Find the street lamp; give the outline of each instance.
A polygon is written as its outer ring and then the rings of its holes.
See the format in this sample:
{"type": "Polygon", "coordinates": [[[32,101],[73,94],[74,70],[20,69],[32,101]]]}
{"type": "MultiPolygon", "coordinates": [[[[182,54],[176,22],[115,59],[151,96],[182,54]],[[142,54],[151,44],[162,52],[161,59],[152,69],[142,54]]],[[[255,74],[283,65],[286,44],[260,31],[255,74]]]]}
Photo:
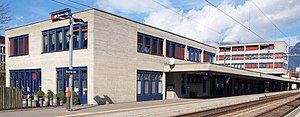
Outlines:
{"type": "Polygon", "coordinates": [[[71,9],[67,8],[65,9],[64,9],[52,12],[51,14],[51,18],[52,22],[54,22],[62,20],[69,19],[70,26],[69,33],[70,31],[69,38],[70,36],[69,49],[69,69],[67,70],[66,71],[67,74],[70,74],[69,81],[69,88],[70,92],[68,92],[70,97],[69,105],[67,106],[70,108],[66,108],[69,110],[67,111],[73,111],[73,101],[72,97],[73,89],[73,74],[76,74],[76,72],[77,71],[73,70],[73,24],[79,22],[85,22],[81,19],[72,17],[71,9]]]}

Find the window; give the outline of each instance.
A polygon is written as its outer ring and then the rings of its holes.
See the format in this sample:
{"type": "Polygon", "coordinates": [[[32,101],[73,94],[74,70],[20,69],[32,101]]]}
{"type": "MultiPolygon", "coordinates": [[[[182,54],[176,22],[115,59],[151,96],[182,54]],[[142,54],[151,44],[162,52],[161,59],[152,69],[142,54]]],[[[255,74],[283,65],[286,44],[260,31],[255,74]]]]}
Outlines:
{"type": "Polygon", "coordinates": [[[257,45],[248,45],[250,46],[246,46],[246,51],[249,51],[258,50],[259,46],[257,45]]]}
{"type": "Polygon", "coordinates": [[[231,51],[231,47],[219,47],[219,52],[227,52],[231,51]]]}
{"type": "MultiPolygon", "coordinates": [[[[214,61],[215,53],[207,52],[209,51],[204,51],[204,55],[203,60],[204,58],[203,62],[208,62],[212,63],[214,61]]],[[[230,57],[226,57],[226,59],[229,58],[230,60],[230,57]]]]}
{"type": "Polygon", "coordinates": [[[280,59],[284,58],[283,53],[278,53],[274,54],[275,59],[280,59]]]}
{"type": "Polygon", "coordinates": [[[260,57],[258,58],[263,59],[273,59],[273,53],[264,53],[260,54],[260,57]]]}
{"type": "Polygon", "coordinates": [[[188,47],[188,51],[187,54],[188,52],[187,60],[190,61],[197,62],[201,62],[201,56],[202,50],[191,47],[188,47]]]}
{"type": "Polygon", "coordinates": [[[163,47],[163,39],[148,35],[140,33],[138,33],[137,38],[137,51],[143,53],[147,53],[149,54],[162,56],[164,54],[162,53],[163,47]]]}
{"type": "Polygon", "coordinates": [[[244,63],[232,63],[232,65],[231,66],[236,68],[243,69],[244,67],[244,63]]]}
{"type": "Polygon", "coordinates": [[[41,69],[22,69],[18,70],[9,70],[10,74],[11,87],[14,87],[20,89],[23,93],[23,95],[31,95],[31,96],[36,92],[40,90],[41,90],[41,69]]]}
{"type": "Polygon", "coordinates": [[[259,66],[259,68],[273,68],[273,63],[260,63],[259,66]]]}
{"type": "Polygon", "coordinates": [[[181,59],[184,60],[185,52],[185,45],[170,41],[167,41],[167,45],[166,48],[167,46],[166,55],[168,57],[172,57],[177,59],[181,59]]]}
{"type": "Polygon", "coordinates": [[[275,68],[283,68],[283,63],[281,62],[275,62],[274,67],[275,68]]]}
{"type": "Polygon", "coordinates": [[[245,68],[258,68],[258,63],[246,63],[245,66],[245,68]]]}
{"type": "Polygon", "coordinates": [[[244,51],[244,46],[235,46],[237,47],[232,47],[232,51],[244,51]]]}
{"type": "Polygon", "coordinates": [[[244,60],[244,55],[232,55],[232,60],[244,60]]]}
{"type": "Polygon", "coordinates": [[[28,34],[24,35],[23,35],[15,37],[9,38],[10,48],[9,50],[10,56],[19,56],[28,55],[29,51],[28,53],[29,49],[28,51],[28,43],[29,39],[28,38],[28,34]]]}
{"type": "Polygon", "coordinates": [[[260,50],[270,50],[274,49],[274,44],[267,44],[263,45],[260,45],[260,50]]]}
{"type": "MultiPolygon", "coordinates": [[[[69,45],[70,39],[69,32],[70,34],[69,27],[70,26],[66,26],[64,27],[57,28],[55,29],[50,29],[42,32],[43,38],[43,51],[44,53],[51,52],[64,51],[69,50],[69,45]]],[[[87,33],[87,23],[83,23],[85,24],[78,24],[74,25],[73,32],[73,49],[83,49],[87,48],[87,42],[88,38],[87,33]]]]}
{"type": "Polygon", "coordinates": [[[246,60],[258,59],[258,54],[246,54],[245,57],[246,60]]]}

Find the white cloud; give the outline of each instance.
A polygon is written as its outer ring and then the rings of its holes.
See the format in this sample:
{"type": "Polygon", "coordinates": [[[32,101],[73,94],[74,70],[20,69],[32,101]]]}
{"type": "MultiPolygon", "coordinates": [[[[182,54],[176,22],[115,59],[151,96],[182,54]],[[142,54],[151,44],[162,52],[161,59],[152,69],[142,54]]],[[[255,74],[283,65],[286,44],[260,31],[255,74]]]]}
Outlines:
{"type": "MultiPolygon", "coordinates": [[[[178,14],[171,10],[165,8],[156,3],[151,0],[98,0],[99,7],[103,9],[107,9],[111,11],[117,11],[130,14],[139,13],[146,13],[149,15],[144,18],[144,23],[170,31],[199,41],[211,43],[219,42],[223,40],[225,42],[235,43],[239,42],[242,43],[264,41],[248,31],[212,6],[206,5],[201,9],[192,9],[183,13],[182,9],[175,8],[169,0],[155,0],[179,12],[178,14]],[[189,17],[189,19],[182,17],[180,14],[181,13],[185,16],[189,17]],[[223,34],[221,35],[211,30],[212,29],[223,34]]],[[[225,0],[216,7],[221,9],[255,32],[260,35],[265,39],[270,40],[266,37],[270,37],[273,35],[277,35],[277,37],[282,37],[279,31],[275,30],[274,26],[272,25],[254,5],[252,2],[255,2],[266,15],[283,31],[288,30],[300,20],[300,0],[255,0],[247,1],[243,4],[236,6],[232,0],[225,0]]]]}

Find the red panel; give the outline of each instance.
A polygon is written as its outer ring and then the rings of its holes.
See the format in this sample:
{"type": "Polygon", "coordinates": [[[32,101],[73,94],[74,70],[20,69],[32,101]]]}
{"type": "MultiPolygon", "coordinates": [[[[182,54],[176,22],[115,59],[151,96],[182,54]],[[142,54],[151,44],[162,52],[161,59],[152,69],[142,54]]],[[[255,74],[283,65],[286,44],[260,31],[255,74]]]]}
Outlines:
{"type": "Polygon", "coordinates": [[[24,51],[25,47],[24,49],[24,38],[22,39],[20,39],[20,55],[24,55],[25,54],[24,51]]]}
{"type": "Polygon", "coordinates": [[[25,54],[28,55],[29,53],[29,41],[28,37],[25,37],[26,40],[25,41],[26,48],[25,51],[26,49],[25,54]]]}
{"type": "Polygon", "coordinates": [[[9,56],[13,56],[13,40],[11,38],[9,41],[9,46],[10,44],[9,49],[9,56]]]}
{"type": "Polygon", "coordinates": [[[182,57],[181,55],[182,58],[180,59],[184,59],[185,55],[185,47],[182,47],[182,57]]]}
{"type": "Polygon", "coordinates": [[[176,47],[176,58],[180,58],[180,50],[181,48],[177,46],[176,47]]]}

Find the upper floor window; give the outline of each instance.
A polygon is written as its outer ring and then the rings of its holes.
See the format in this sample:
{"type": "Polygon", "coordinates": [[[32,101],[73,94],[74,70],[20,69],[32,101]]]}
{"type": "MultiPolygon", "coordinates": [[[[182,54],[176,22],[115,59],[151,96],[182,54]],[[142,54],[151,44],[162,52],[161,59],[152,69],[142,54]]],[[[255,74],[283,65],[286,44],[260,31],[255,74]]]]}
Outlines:
{"type": "Polygon", "coordinates": [[[246,51],[248,51],[259,50],[259,46],[257,45],[248,45],[250,46],[246,46],[246,51]]]}
{"type": "Polygon", "coordinates": [[[204,53],[203,62],[207,62],[212,63],[214,61],[215,53],[204,51],[204,53]]]}
{"type": "Polygon", "coordinates": [[[274,44],[269,44],[265,45],[260,45],[260,50],[270,50],[274,49],[274,44]]]}
{"type": "Polygon", "coordinates": [[[232,51],[244,51],[244,46],[235,46],[237,47],[232,47],[232,51]]]}
{"type": "Polygon", "coordinates": [[[151,54],[155,55],[159,55],[162,56],[163,54],[163,39],[148,35],[140,33],[138,33],[137,42],[137,51],[139,52],[151,54]]]}
{"type": "Polygon", "coordinates": [[[232,55],[232,60],[244,60],[244,55],[232,55]]]}
{"type": "Polygon", "coordinates": [[[259,68],[273,68],[273,63],[271,62],[267,63],[261,63],[259,64],[259,68]]]}
{"type": "Polygon", "coordinates": [[[178,59],[182,59],[183,61],[185,54],[185,45],[170,41],[167,41],[166,46],[166,56],[168,57],[172,57],[178,59]]]}
{"type": "Polygon", "coordinates": [[[274,55],[275,59],[280,59],[284,58],[284,57],[283,53],[277,53],[275,54],[274,55]]]}
{"type": "Polygon", "coordinates": [[[28,34],[24,35],[23,35],[9,38],[9,56],[20,56],[27,55],[29,54],[28,50],[29,52],[28,47],[28,40],[29,42],[28,34]]]}
{"type": "Polygon", "coordinates": [[[260,54],[260,57],[258,58],[263,59],[273,59],[273,53],[264,53],[260,54]]]}
{"type": "Polygon", "coordinates": [[[237,68],[243,69],[244,67],[244,63],[232,63],[232,65],[230,66],[237,68]]]}
{"type": "Polygon", "coordinates": [[[195,62],[201,62],[201,56],[202,50],[195,48],[191,47],[188,47],[187,49],[188,57],[187,55],[187,60],[195,62]]]}
{"type": "Polygon", "coordinates": [[[258,54],[246,54],[245,57],[246,60],[257,59],[258,59],[258,54]]]}
{"type": "MultiPolygon", "coordinates": [[[[50,29],[42,32],[43,38],[43,52],[49,52],[62,51],[69,50],[69,45],[70,39],[69,32],[70,34],[69,27],[70,26],[64,26],[66,27],[62,27],[54,29],[50,29]]],[[[88,38],[87,33],[87,23],[82,23],[84,24],[78,24],[74,25],[73,32],[73,49],[84,49],[88,47],[88,43],[87,42],[88,38]]]]}
{"type": "Polygon", "coordinates": [[[231,47],[219,47],[219,52],[227,52],[231,51],[231,47]]]}

